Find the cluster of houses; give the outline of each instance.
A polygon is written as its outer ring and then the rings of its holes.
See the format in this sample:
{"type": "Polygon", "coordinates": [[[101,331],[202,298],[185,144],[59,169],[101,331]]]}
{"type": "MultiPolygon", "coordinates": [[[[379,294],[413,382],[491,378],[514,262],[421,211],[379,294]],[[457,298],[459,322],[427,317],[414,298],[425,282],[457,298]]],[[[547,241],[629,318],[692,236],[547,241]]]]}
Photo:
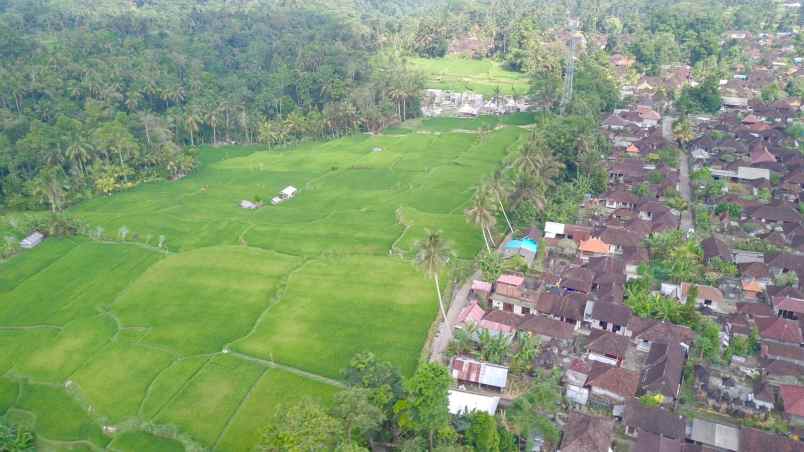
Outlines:
{"type": "MultiPolygon", "coordinates": [[[[634,452],[673,451],[804,451],[804,353],[804,204],[804,158],[799,137],[791,137],[785,130],[801,117],[801,99],[786,97],[765,103],[759,97],[763,89],[774,83],[782,87],[803,76],[800,59],[791,59],[792,35],[764,35],[730,32],[724,39],[741,41],[755,64],[721,83],[723,110],[713,118],[693,117],[694,138],[682,150],[665,123],[674,93],[695,82],[690,66],[668,66],[656,77],[641,76],[636,84],[624,84],[623,96],[632,102],[603,120],[601,127],[614,149],[607,161],[608,191],[587,199],[578,225],[547,221],[543,229],[529,231],[527,238],[503,247],[504,257],[523,256],[530,265],[539,251],[521,245],[536,242],[544,249],[539,272],[505,273],[493,281],[474,281],[455,328],[473,328],[497,336],[531,335],[541,340],[540,352],[533,363],[536,368],[560,369],[567,410],[561,417],[561,451],[609,452],[623,435],[634,452]],[[697,334],[688,327],[636,316],[625,302],[627,281],[640,277],[639,267],[652,259],[644,240],[654,234],[678,229],[699,242],[705,264],[731,268],[707,284],[662,281],[658,293],[681,304],[695,303],[697,311],[719,325],[722,354],[738,342],[751,344],[751,350],[713,363],[688,359],[697,334]],[[790,428],[777,434],[767,427],[777,420],[790,428]],[[746,427],[745,418],[765,422],[766,429],[746,427]],[[681,416],[681,398],[688,414],[681,416]],[[716,412],[719,416],[700,416],[705,412],[716,412]],[[719,187],[714,194],[706,185],[719,187]]],[[[459,355],[451,360],[451,370],[458,386],[450,395],[451,409],[464,410],[474,406],[491,413],[506,407],[508,368],[459,355]]],[[[623,80],[632,73],[633,58],[619,53],[610,59],[623,80]]]]}
{"type": "Polygon", "coordinates": [[[526,97],[509,95],[490,96],[469,92],[462,93],[435,89],[427,89],[424,94],[421,107],[422,115],[426,117],[458,117],[471,118],[483,115],[499,115],[530,111],[531,105],[526,97]]]}

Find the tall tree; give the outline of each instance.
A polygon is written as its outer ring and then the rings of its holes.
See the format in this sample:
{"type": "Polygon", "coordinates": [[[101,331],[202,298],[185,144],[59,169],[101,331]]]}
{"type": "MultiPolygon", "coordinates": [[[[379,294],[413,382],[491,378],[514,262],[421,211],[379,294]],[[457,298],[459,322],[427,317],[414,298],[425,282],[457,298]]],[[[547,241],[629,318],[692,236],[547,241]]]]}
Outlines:
{"type": "Polygon", "coordinates": [[[267,452],[293,451],[298,452],[331,450],[335,448],[338,437],[342,432],[339,422],[331,416],[319,405],[308,399],[281,409],[277,409],[264,431],[256,450],[267,452]]]}
{"type": "Polygon", "coordinates": [[[382,410],[372,402],[372,391],[369,389],[353,387],[336,394],[331,412],[334,417],[341,421],[342,429],[346,435],[346,444],[353,445],[353,434],[356,433],[361,436],[365,435],[382,424],[384,420],[384,414],[382,410]]]}
{"type": "Polygon", "coordinates": [[[441,233],[427,230],[424,239],[416,243],[416,261],[425,271],[429,275],[433,277],[437,292],[439,306],[445,323],[449,323],[443,304],[439,281],[439,275],[454,254],[447,243],[442,237],[441,233]]]}
{"type": "Polygon", "coordinates": [[[472,198],[471,207],[466,210],[466,215],[470,221],[479,226],[481,230],[486,248],[489,252],[491,249],[490,244],[494,245],[493,237],[490,228],[496,224],[495,210],[495,206],[490,189],[486,187],[479,187],[472,198]]]}
{"type": "Polygon", "coordinates": [[[445,429],[449,428],[448,391],[452,383],[452,379],[447,368],[437,363],[427,363],[420,366],[414,375],[405,383],[406,397],[403,403],[399,404],[398,409],[400,413],[400,424],[406,428],[426,435],[430,450],[434,450],[436,433],[445,429]]]}

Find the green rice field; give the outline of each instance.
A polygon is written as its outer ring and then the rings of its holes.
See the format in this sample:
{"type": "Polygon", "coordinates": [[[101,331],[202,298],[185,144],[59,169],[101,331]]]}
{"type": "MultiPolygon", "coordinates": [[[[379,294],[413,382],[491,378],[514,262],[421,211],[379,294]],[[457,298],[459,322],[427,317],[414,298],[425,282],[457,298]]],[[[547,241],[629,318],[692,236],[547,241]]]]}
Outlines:
{"type": "Polygon", "coordinates": [[[426,76],[426,88],[439,89],[460,92],[474,92],[485,95],[493,95],[498,87],[503,95],[527,95],[529,88],[529,82],[526,74],[510,71],[504,68],[501,63],[488,59],[473,59],[460,56],[448,56],[441,58],[430,59],[426,58],[412,58],[408,60],[410,67],[421,72],[426,76]]]}
{"type": "Polygon", "coordinates": [[[277,151],[240,147],[201,149],[201,168],[181,181],[145,184],[123,193],[97,198],[73,208],[70,213],[88,223],[98,238],[53,239],[0,265],[0,415],[35,428],[43,450],[181,451],[189,447],[225,451],[251,450],[259,438],[261,428],[277,407],[308,396],[326,403],[339,388],[340,373],[355,353],[368,350],[410,374],[417,364],[427,333],[438,311],[433,283],[409,259],[415,242],[429,229],[442,231],[460,258],[472,258],[482,245],[481,234],[463,216],[474,188],[526,135],[525,129],[500,125],[482,141],[475,122],[450,123],[434,121],[376,136],[360,135],[324,143],[309,143],[277,151]],[[251,211],[239,208],[241,199],[269,199],[288,184],[299,188],[298,196],[282,204],[251,211]]]}

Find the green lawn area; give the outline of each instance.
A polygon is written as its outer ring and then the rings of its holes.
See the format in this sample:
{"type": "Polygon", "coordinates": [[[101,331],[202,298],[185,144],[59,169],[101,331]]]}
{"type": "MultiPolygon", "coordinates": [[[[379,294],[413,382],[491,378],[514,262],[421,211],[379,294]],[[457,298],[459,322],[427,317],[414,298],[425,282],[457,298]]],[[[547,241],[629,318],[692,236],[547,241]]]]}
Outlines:
{"type": "Polygon", "coordinates": [[[457,56],[447,56],[447,57],[431,59],[425,58],[411,58],[407,61],[413,69],[424,73],[426,80],[426,88],[440,89],[459,92],[470,91],[485,95],[493,95],[498,87],[503,95],[526,95],[529,89],[529,82],[526,74],[506,70],[501,63],[487,59],[474,59],[457,56]]]}
{"type": "MultiPolygon", "coordinates": [[[[255,147],[202,148],[198,172],[180,181],[144,184],[130,191],[85,202],[69,211],[103,233],[103,239],[48,239],[43,244],[0,265],[0,415],[33,425],[48,449],[61,445],[116,450],[181,450],[196,447],[225,451],[251,450],[259,438],[261,428],[277,406],[308,396],[326,402],[337,389],[325,379],[337,379],[353,354],[370,350],[408,374],[414,370],[428,330],[437,313],[433,283],[411,262],[411,250],[427,229],[443,231],[459,258],[472,258],[483,244],[479,230],[465,221],[464,213],[475,187],[528,132],[517,127],[500,127],[486,136],[465,132],[484,125],[479,120],[422,122],[382,136],[362,135],[268,152],[255,147]],[[239,201],[257,196],[267,200],[288,184],[300,188],[298,196],[283,204],[250,211],[239,208],[239,201]],[[124,242],[118,232],[124,227],[129,231],[124,242]]],[[[533,117],[511,117],[493,126],[526,122],[533,117]]]]}

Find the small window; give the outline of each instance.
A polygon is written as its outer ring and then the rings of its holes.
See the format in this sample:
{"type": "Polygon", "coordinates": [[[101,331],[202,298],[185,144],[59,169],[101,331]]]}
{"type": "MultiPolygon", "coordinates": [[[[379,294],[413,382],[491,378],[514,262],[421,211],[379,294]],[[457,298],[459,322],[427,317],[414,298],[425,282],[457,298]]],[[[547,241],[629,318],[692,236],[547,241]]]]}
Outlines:
{"type": "Polygon", "coordinates": [[[509,303],[504,303],[503,306],[503,311],[508,312],[513,312],[513,305],[509,303]]]}
{"type": "Polygon", "coordinates": [[[704,305],[707,306],[711,306],[712,304],[712,300],[704,300],[704,305]]]}
{"type": "Polygon", "coordinates": [[[523,315],[529,315],[531,312],[530,308],[526,307],[522,307],[521,310],[523,315]]]}

